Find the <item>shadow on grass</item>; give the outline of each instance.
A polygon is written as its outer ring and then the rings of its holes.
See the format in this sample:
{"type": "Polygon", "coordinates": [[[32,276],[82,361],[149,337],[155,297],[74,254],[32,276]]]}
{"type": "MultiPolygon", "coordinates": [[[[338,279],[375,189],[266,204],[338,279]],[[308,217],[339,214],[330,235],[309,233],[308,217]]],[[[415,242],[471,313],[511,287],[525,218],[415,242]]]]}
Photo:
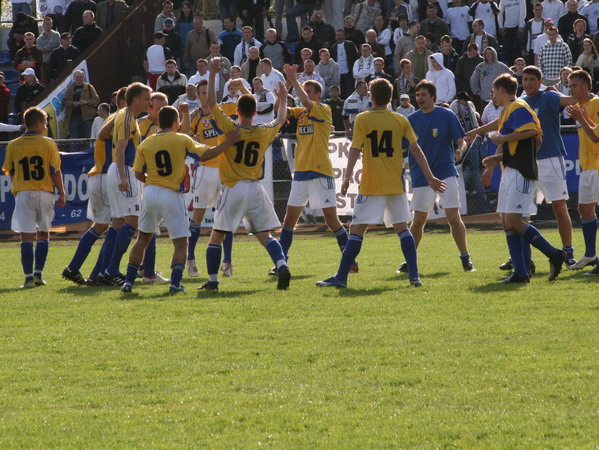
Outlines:
{"type": "Polygon", "coordinates": [[[97,296],[99,292],[117,292],[119,288],[115,287],[107,286],[93,286],[95,287],[85,286],[72,285],[65,288],[57,290],[62,293],[66,293],[81,296],[97,296]]]}
{"type": "Polygon", "coordinates": [[[0,294],[6,293],[21,292],[27,292],[19,287],[15,287],[13,288],[0,288],[0,294]]]}
{"type": "Polygon", "coordinates": [[[393,288],[385,289],[381,288],[371,289],[356,289],[348,288],[342,289],[332,287],[330,288],[322,288],[324,293],[326,291],[333,293],[337,291],[340,297],[350,297],[369,296],[380,295],[386,292],[395,290],[393,288]]]}
{"type": "MultiPolygon", "coordinates": [[[[419,273],[423,279],[434,279],[449,276],[452,272],[444,271],[438,271],[440,272],[426,273],[419,273]]],[[[407,280],[408,273],[394,273],[394,275],[389,276],[384,279],[390,281],[405,280],[407,283],[408,279],[407,280]]]]}
{"type": "Polygon", "coordinates": [[[229,290],[225,289],[216,291],[204,290],[197,290],[197,298],[237,298],[245,296],[250,296],[259,292],[264,292],[264,290],[253,289],[243,290],[229,290]]]}
{"type": "Polygon", "coordinates": [[[513,291],[517,289],[525,288],[531,285],[528,283],[504,283],[500,280],[480,286],[476,286],[469,289],[470,291],[480,293],[503,292],[509,292],[513,291]]]}
{"type": "MultiPolygon", "coordinates": [[[[294,280],[298,280],[311,279],[316,277],[316,275],[311,275],[307,274],[301,275],[294,275],[292,272],[291,281],[292,284],[294,280]]],[[[276,282],[278,281],[278,277],[274,276],[270,276],[267,278],[268,282],[276,282]]]]}

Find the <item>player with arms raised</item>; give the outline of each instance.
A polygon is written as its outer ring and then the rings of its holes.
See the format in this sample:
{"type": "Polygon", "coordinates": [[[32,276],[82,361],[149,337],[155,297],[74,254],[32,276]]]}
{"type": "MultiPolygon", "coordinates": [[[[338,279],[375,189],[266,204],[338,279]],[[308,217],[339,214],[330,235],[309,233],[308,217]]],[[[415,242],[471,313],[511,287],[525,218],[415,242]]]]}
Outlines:
{"type": "Polygon", "coordinates": [[[393,86],[385,79],[376,79],[370,83],[371,110],[359,114],[356,118],[345,178],[343,182],[341,193],[346,194],[351,180],[355,164],[361,153],[363,157],[362,179],[350,229],[350,235],[336,275],[323,281],[316,282],[318,286],[346,287],[348,274],[352,265],[360,251],[364,235],[369,224],[390,223],[399,237],[402,251],[407,262],[410,284],[417,287],[421,285],[417,264],[417,257],[415,241],[407,225],[411,218],[407,197],[405,193],[402,176],[403,166],[402,143],[404,139],[408,141],[410,150],[432,189],[442,192],[445,188],[445,183],[434,177],[410,124],[405,117],[387,109],[392,96],[393,86]]]}

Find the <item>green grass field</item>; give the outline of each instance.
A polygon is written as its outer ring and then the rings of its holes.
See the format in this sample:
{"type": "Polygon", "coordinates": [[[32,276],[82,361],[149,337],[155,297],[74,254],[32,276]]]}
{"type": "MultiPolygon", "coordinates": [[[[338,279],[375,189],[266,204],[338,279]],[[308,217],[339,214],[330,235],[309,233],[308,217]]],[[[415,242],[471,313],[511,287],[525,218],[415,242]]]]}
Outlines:
{"type": "MultiPolygon", "coordinates": [[[[464,273],[449,233],[427,233],[419,253],[423,288],[410,288],[405,277],[393,273],[402,259],[397,236],[384,231],[368,234],[359,259],[361,272],[350,277],[348,290],[316,288],[314,282],[334,273],[340,257],[332,235],[299,235],[291,251],[292,283],[289,291],[279,292],[266,274],[271,264],[265,251],[253,240],[239,237],[234,244],[235,278],[223,280],[220,293],[195,291],[205,279],[205,268],[199,281],[184,280],[189,292],[173,297],[164,294],[168,286],[137,286],[134,294],[124,298],[117,289],[80,288],[60,279],[60,272],[73,254],[75,242],[57,242],[52,245],[45,275],[49,285],[24,292],[16,289],[22,281],[18,243],[0,245],[0,447],[256,447],[262,445],[282,447],[510,447],[589,448],[599,446],[599,279],[567,271],[553,284],[546,280],[548,264],[538,252],[533,253],[539,271],[530,285],[500,285],[498,266],[506,257],[505,240],[501,232],[470,232],[470,248],[478,272],[464,273]]],[[[160,239],[157,268],[169,274],[170,242],[160,239]]],[[[575,244],[578,256],[583,247],[578,229],[575,244]]],[[[83,272],[87,275],[97,252],[96,248],[83,272]]],[[[547,232],[550,241],[560,242],[556,232],[547,232]]],[[[197,248],[202,256],[206,241],[204,237],[197,248]]]]}

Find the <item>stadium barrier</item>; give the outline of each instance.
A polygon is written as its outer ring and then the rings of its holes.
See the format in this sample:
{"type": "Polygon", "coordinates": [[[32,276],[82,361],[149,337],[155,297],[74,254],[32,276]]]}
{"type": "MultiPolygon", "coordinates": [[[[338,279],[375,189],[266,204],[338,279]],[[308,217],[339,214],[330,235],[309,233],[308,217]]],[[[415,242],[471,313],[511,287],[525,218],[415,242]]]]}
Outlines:
{"type": "MultiPolygon", "coordinates": [[[[86,216],[88,194],[87,190],[88,180],[87,172],[93,167],[93,140],[88,139],[80,140],[55,140],[61,153],[62,169],[68,206],[56,210],[54,225],[61,225],[86,221],[86,216]]],[[[283,135],[273,143],[272,149],[267,153],[267,162],[265,166],[265,176],[262,181],[273,202],[276,212],[281,220],[284,216],[291,186],[295,145],[295,135],[283,135]]],[[[348,194],[345,198],[339,193],[346,166],[347,156],[352,142],[341,133],[334,133],[329,142],[329,150],[335,177],[337,196],[337,207],[341,216],[351,216],[361,176],[361,161],[357,163],[348,194]]],[[[574,127],[563,127],[562,134],[567,152],[564,163],[571,200],[576,200],[580,170],[578,158],[578,138],[574,127]]],[[[0,174],[0,229],[9,229],[14,205],[14,198],[11,192],[11,178],[5,174],[0,174]]],[[[479,197],[471,189],[468,182],[468,176],[460,176],[463,199],[462,214],[469,215],[485,212],[484,205],[477,201],[479,197]]],[[[494,211],[493,203],[499,185],[500,171],[498,168],[493,177],[491,186],[484,191],[494,211]]],[[[320,211],[310,209],[308,205],[302,220],[310,222],[319,222],[320,211]]],[[[489,154],[494,154],[496,148],[492,143],[488,144],[482,143],[480,159],[489,154]]],[[[442,205],[437,206],[430,219],[444,217],[442,205]]],[[[0,164],[3,164],[7,142],[0,142],[0,164]]],[[[211,225],[212,215],[209,210],[205,222],[207,226],[211,225]]],[[[193,173],[193,161],[189,161],[190,173],[193,173]]],[[[462,175],[467,172],[458,167],[462,175]]]]}

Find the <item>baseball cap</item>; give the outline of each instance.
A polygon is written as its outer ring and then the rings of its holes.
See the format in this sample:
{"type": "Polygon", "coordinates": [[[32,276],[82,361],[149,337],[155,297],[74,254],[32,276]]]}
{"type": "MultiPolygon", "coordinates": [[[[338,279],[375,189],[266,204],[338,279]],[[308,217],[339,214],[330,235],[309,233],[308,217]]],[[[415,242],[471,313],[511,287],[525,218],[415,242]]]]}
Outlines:
{"type": "Polygon", "coordinates": [[[544,25],[554,25],[554,23],[553,19],[549,18],[547,18],[544,23],[546,24],[544,25]]]}
{"type": "Polygon", "coordinates": [[[407,99],[409,100],[410,98],[408,94],[403,94],[400,96],[400,100],[403,99],[407,99]]]}
{"type": "Polygon", "coordinates": [[[24,70],[23,74],[24,76],[29,75],[34,75],[35,77],[35,70],[32,68],[28,68],[24,70]]]}
{"type": "Polygon", "coordinates": [[[164,26],[174,26],[174,22],[172,18],[166,18],[164,21],[164,26]]]}

